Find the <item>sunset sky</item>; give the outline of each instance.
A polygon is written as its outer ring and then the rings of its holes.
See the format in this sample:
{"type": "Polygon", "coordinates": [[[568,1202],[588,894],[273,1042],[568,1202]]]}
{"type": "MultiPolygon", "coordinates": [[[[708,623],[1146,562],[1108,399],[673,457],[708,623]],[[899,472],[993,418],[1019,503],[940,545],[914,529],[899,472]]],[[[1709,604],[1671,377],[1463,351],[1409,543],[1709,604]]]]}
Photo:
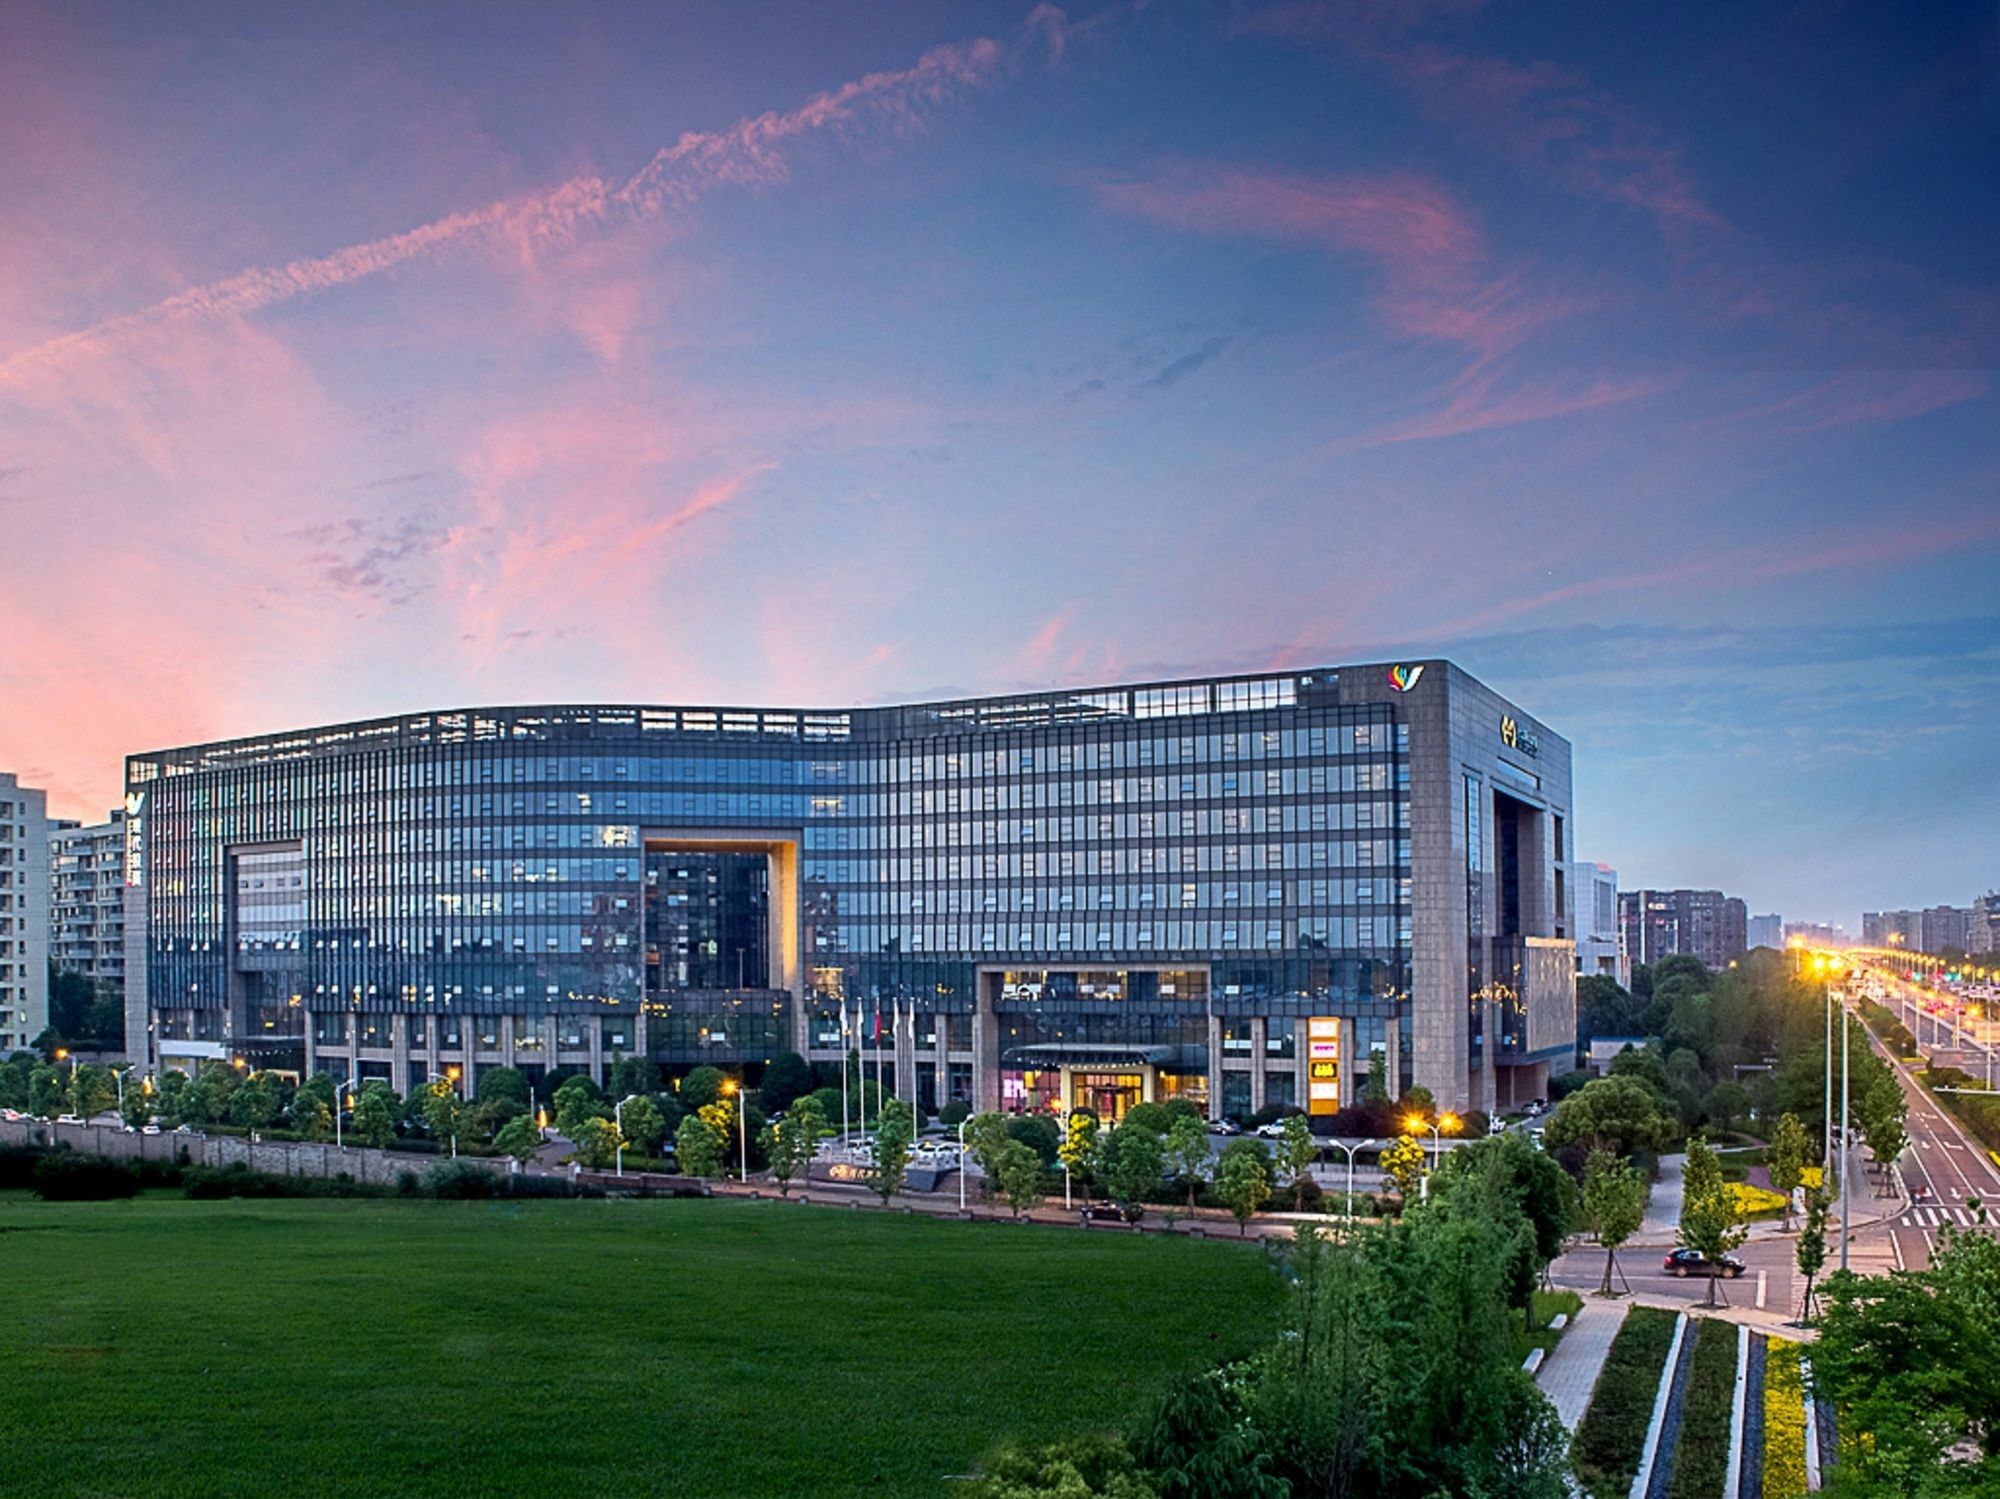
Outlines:
{"type": "Polygon", "coordinates": [[[9,3],[0,7],[0,766],[51,789],[52,812],[98,819],[117,798],[125,752],[424,707],[558,701],[844,704],[1242,669],[1449,654],[1576,742],[1579,853],[1617,865],[1625,884],[1725,886],[1764,910],[1855,925],[1863,906],[1962,903],[2000,882],[2000,399],[2000,22],[1992,3],[1618,6],[1534,0],[1279,4],[136,5],[9,3]]]}

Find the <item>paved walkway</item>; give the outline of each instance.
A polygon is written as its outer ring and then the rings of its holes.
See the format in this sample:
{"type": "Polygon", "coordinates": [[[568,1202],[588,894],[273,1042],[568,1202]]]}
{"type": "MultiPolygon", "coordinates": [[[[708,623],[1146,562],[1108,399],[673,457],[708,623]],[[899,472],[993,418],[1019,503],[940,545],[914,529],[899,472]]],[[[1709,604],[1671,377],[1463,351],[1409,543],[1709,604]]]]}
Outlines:
{"type": "Polygon", "coordinates": [[[1589,1298],[1536,1374],[1537,1385],[1552,1401],[1567,1431],[1574,1433],[1582,1419],[1612,1341],[1628,1310],[1628,1301],[1605,1301],[1589,1298]]]}
{"type": "Polygon", "coordinates": [[[1640,1229],[1630,1242],[1643,1246],[1672,1245],[1675,1241],[1681,1218],[1684,1190],[1683,1176],[1686,1159],[1684,1154],[1672,1154],[1659,1157],[1659,1179],[1654,1183],[1640,1229]]]}

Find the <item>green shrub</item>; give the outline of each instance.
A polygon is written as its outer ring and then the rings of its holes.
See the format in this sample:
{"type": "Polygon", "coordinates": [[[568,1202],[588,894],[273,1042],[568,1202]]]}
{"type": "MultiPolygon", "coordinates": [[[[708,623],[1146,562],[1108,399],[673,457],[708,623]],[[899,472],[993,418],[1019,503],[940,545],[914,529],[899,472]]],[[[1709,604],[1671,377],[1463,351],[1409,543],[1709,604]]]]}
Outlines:
{"type": "Polygon", "coordinates": [[[1629,1313],[1613,1341],[1572,1445],[1572,1460],[1585,1490],[1599,1499],[1625,1499],[1637,1470],[1661,1375],[1673,1337],[1678,1314],[1661,1309],[1635,1308],[1629,1313]]]}
{"type": "Polygon", "coordinates": [[[1099,1499],[1156,1499],[1157,1492],[1146,1480],[1122,1442],[1098,1436],[1035,1448],[1018,1448],[1001,1453],[988,1463],[986,1475],[959,1490],[972,1499],[1099,1499]]]}
{"type": "Polygon", "coordinates": [[[481,1166],[462,1161],[444,1161],[430,1167],[425,1173],[424,1188],[426,1195],[442,1200],[489,1199],[499,1195],[500,1183],[493,1172],[481,1166]]]}
{"type": "Polygon", "coordinates": [[[36,1167],[49,1153],[46,1149],[27,1145],[0,1145],[0,1188],[29,1189],[33,1186],[33,1174],[36,1167]]]}
{"type": "Polygon", "coordinates": [[[1694,1342],[1674,1453],[1670,1499],[1709,1499],[1723,1491],[1728,1463],[1738,1341],[1737,1327],[1733,1323],[1704,1319],[1693,1324],[1694,1342]]]}
{"type": "Polygon", "coordinates": [[[60,1150],[45,1155],[32,1169],[31,1180],[34,1193],[43,1200],[72,1202],[117,1200],[135,1197],[141,1188],[140,1173],[128,1165],[98,1156],[60,1150]]]}
{"type": "Polygon", "coordinates": [[[938,1121],[949,1130],[954,1130],[971,1116],[971,1106],[964,1101],[956,1100],[945,1104],[938,1112],[938,1121]]]}

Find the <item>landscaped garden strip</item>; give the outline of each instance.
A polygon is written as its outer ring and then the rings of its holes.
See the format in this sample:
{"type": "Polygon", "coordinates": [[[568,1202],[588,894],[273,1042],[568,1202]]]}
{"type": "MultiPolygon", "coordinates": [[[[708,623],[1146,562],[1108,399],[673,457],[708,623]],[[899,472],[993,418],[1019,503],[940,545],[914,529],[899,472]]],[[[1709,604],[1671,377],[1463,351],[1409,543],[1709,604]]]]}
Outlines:
{"type": "Polygon", "coordinates": [[[1637,1471],[1662,1371],[1673,1339],[1677,1315],[1671,1311],[1644,1307],[1631,1310],[1614,1338],[1572,1446],[1572,1459],[1582,1485],[1597,1499],[1626,1499],[1637,1471]]]}

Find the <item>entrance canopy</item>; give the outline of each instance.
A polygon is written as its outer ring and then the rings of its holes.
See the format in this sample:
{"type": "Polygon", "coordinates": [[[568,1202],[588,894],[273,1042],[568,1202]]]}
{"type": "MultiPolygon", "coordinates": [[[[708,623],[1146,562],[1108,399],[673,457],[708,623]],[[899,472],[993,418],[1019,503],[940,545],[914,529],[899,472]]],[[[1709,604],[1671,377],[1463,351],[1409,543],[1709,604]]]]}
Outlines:
{"type": "Polygon", "coordinates": [[[1003,1052],[1002,1063],[1004,1067],[1031,1069],[1074,1068],[1171,1068],[1180,1058],[1180,1048],[1173,1045],[1129,1045],[1116,1043],[1052,1042],[1009,1047],[1003,1052]]]}

